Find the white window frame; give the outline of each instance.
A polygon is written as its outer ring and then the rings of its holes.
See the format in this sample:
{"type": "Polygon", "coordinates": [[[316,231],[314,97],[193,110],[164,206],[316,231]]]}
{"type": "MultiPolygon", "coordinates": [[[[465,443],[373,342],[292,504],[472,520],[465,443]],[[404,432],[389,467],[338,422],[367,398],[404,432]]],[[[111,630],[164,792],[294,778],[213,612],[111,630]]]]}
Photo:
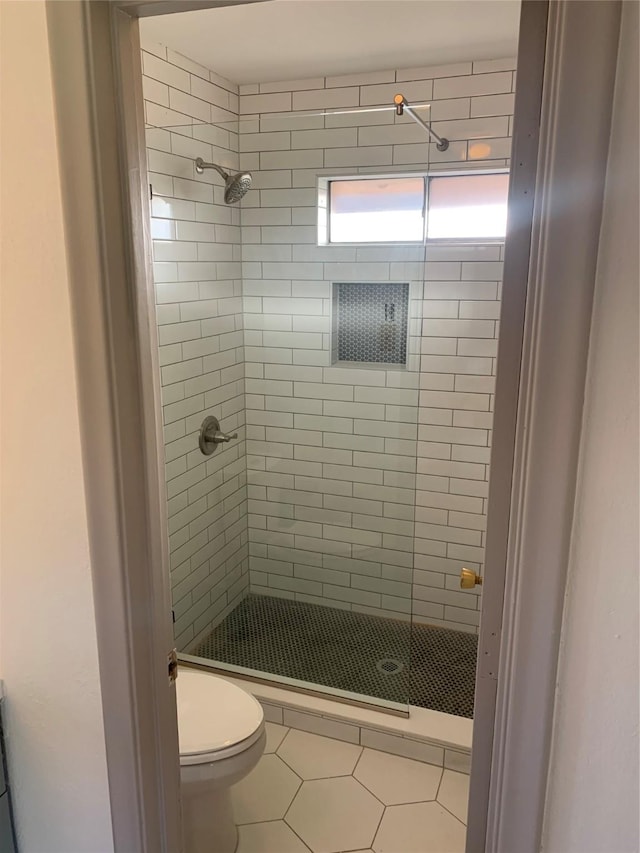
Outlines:
{"type": "Polygon", "coordinates": [[[505,241],[505,237],[491,238],[427,238],[430,178],[455,177],[477,175],[510,174],[510,167],[504,166],[491,168],[472,168],[444,170],[428,170],[393,172],[375,172],[355,174],[319,175],[317,186],[317,245],[323,247],[374,246],[385,246],[394,247],[411,246],[415,247],[437,245],[502,245],[505,241]],[[420,240],[408,241],[331,242],[330,230],[329,199],[331,182],[343,181],[413,178],[423,177],[425,184],[423,214],[424,218],[423,235],[420,240]]]}

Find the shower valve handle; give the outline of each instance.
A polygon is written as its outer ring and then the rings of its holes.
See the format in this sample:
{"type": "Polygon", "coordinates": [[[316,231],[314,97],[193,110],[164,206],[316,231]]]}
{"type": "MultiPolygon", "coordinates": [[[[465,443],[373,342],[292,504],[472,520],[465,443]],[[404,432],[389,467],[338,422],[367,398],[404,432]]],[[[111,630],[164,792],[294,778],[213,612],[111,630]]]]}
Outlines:
{"type": "Polygon", "coordinates": [[[218,431],[213,434],[212,440],[217,443],[229,442],[233,439],[237,439],[238,435],[237,432],[232,434],[228,434],[218,431]]]}
{"type": "Polygon", "coordinates": [[[219,420],[214,416],[208,416],[203,422],[200,431],[199,440],[199,444],[201,452],[206,455],[210,455],[217,449],[220,444],[227,443],[238,437],[238,433],[227,434],[221,431],[219,420]]]}

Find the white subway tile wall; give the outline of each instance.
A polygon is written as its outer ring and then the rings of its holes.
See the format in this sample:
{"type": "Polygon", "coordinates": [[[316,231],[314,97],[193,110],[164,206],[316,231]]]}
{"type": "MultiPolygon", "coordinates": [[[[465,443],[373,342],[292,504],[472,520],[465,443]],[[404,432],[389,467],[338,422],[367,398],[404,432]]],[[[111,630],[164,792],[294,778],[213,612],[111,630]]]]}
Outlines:
{"type": "Polygon", "coordinates": [[[160,354],[170,541],[172,594],[177,648],[184,650],[207,634],[241,600],[248,588],[248,561],[240,211],[223,203],[223,182],[216,172],[195,173],[194,158],[199,156],[232,169],[238,167],[238,86],[159,44],[142,55],[149,175],[153,190],[152,223],[155,286],[160,354]],[[206,457],[198,449],[198,431],[207,414],[216,414],[226,432],[238,431],[239,439],[206,457]]]}
{"type": "Polygon", "coordinates": [[[363,173],[508,166],[515,69],[515,59],[473,63],[253,86],[240,90],[240,164],[254,173],[254,189],[243,201],[241,213],[247,388],[248,506],[251,591],[475,632],[479,621],[479,592],[459,590],[458,575],[462,565],[482,570],[503,247],[495,244],[421,247],[365,246],[316,246],[317,176],[363,173]],[[411,282],[409,358],[406,369],[334,363],[331,290],[336,282],[411,282]],[[448,152],[439,152],[413,120],[390,111],[349,112],[360,106],[390,105],[398,90],[414,103],[429,102],[434,129],[451,140],[448,152]]]}
{"type": "Polygon", "coordinates": [[[317,246],[317,176],[509,166],[515,59],[243,86],[239,88],[170,51],[144,55],[148,124],[164,125],[149,132],[149,162],[158,198],[154,205],[155,254],[163,373],[170,508],[175,547],[174,583],[181,598],[178,644],[188,648],[247,591],[277,596],[475,632],[479,617],[479,592],[458,590],[461,565],[482,570],[503,248],[496,244],[407,246],[317,246]],[[408,361],[406,367],[334,363],[331,293],[334,282],[410,282],[408,361]],[[236,209],[221,205],[220,180],[214,175],[194,176],[192,158],[196,156],[253,171],[254,186],[236,209]],[[398,90],[415,104],[426,103],[436,131],[452,140],[447,152],[439,152],[408,116],[398,117],[391,111],[349,112],[353,107],[389,105],[398,90]],[[215,410],[228,428],[239,428],[242,440],[206,461],[192,447],[203,414],[215,410]],[[216,507],[217,516],[202,527],[201,514],[216,507]],[[203,582],[217,572],[214,593],[203,582]],[[210,556],[224,545],[224,560],[210,556]],[[167,125],[188,124],[177,133],[167,125]],[[199,564],[202,553],[213,563],[199,564]]]}

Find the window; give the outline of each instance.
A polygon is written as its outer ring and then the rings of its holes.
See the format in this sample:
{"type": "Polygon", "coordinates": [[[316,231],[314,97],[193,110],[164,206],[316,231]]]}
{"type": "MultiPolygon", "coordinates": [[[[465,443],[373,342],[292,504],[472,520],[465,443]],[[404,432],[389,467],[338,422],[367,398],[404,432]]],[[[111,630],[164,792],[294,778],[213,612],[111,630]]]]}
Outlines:
{"type": "Polygon", "coordinates": [[[318,242],[322,245],[352,243],[422,243],[426,240],[455,240],[476,241],[504,239],[506,231],[507,197],[509,176],[507,172],[439,173],[427,175],[327,178],[320,178],[318,200],[318,242]]]}
{"type": "Polygon", "coordinates": [[[439,177],[433,176],[429,178],[429,193],[427,239],[471,239],[475,240],[504,238],[506,232],[507,196],[509,175],[504,173],[472,174],[439,177]]]}
{"type": "Polygon", "coordinates": [[[329,226],[330,242],[411,242],[422,241],[424,234],[425,177],[412,177],[341,180],[329,182],[329,226]]]}

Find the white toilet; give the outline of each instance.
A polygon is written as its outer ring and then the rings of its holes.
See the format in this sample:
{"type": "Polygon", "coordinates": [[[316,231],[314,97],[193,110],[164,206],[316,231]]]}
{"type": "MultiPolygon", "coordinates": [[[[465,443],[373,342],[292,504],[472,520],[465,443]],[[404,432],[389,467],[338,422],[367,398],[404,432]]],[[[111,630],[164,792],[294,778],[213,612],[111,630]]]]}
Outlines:
{"type": "Polygon", "coordinates": [[[230,799],[230,787],[246,776],[255,766],[264,752],[266,740],[263,710],[257,700],[247,692],[223,678],[201,670],[182,668],[176,681],[181,783],[185,853],[234,853],[237,845],[237,832],[230,799]]]}

